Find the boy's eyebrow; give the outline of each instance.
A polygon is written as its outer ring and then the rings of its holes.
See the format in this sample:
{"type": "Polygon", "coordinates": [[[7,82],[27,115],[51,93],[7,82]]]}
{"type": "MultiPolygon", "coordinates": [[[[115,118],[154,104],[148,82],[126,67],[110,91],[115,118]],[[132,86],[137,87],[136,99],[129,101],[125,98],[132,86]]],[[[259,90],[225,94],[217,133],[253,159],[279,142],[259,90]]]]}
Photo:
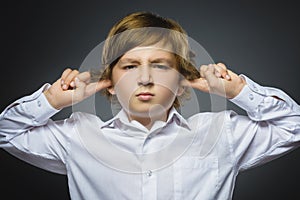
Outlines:
{"type": "Polygon", "coordinates": [[[166,58],[157,58],[149,62],[154,63],[166,63],[170,65],[173,65],[175,63],[171,61],[173,60],[166,58]]]}
{"type": "Polygon", "coordinates": [[[122,58],[118,61],[122,64],[123,63],[137,63],[137,64],[141,62],[137,59],[127,58],[122,58]]]}
{"type": "MultiPolygon", "coordinates": [[[[150,63],[166,63],[170,65],[172,65],[175,63],[171,61],[173,60],[166,58],[156,58],[152,60],[150,60],[150,63]]],[[[129,58],[122,58],[124,59],[120,59],[119,62],[120,63],[122,64],[127,63],[134,63],[139,64],[141,61],[139,59],[129,58]]]]}

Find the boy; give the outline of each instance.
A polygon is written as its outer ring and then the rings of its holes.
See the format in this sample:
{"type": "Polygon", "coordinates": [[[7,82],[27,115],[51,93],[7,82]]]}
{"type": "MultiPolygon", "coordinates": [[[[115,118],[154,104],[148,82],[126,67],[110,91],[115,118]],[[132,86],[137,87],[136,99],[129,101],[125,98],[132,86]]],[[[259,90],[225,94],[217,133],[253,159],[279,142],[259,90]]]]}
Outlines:
{"type": "Polygon", "coordinates": [[[184,30],[175,22],[150,13],[141,13],[130,14],[118,22],[110,31],[103,50],[102,62],[106,67],[102,73],[84,72],[80,73],[76,70],[66,69],[58,80],[51,85],[46,85],[30,96],[22,98],[9,106],[2,112],[0,120],[0,145],[14,155],[44,169],[67,175],[71,198],[78,199],[231,199],[236,176],[239,172],[269,161],[296,147],[299,143],[300,135],[300,107],[293,100],[280,90],[260,86],[245,76],[240,76],[229,70],[221,63],[201,66],[200,71],[196,70],[184,30]],[[180,98],[186,94],[188,86],[202,91],[212,93],[226,97],[247,111],[248,116],[240,116],[231,111],[215,113],[199,113],[185,120],[176,110],[180,105],[180,98]],[[121,111],[109,121],[104,122],[94,115],[78,112],[66,120],[54,122],[49,118],[61,109],[83,100],[101,90],[110,98],[116,98],[122,107],[121,111]]]}

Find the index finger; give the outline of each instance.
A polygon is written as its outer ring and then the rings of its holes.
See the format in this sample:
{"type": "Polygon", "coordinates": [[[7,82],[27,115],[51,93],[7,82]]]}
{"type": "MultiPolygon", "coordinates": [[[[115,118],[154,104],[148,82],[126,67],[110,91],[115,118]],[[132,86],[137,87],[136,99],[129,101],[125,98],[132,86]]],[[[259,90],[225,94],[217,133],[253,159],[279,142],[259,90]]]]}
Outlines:
{"type": "Polygon", "coordinates": [[[64,84],[64,81],[67,76],[72,70],[69,68],[68,68],[64,70],[61,76],[61,82],[62,80],[61,84],[64,84]]]}
{"type": "Polygon", "coordinates": [[[109,88],[112,84],[110,80],[102,80],[98,82],[89,83],[86,88],[86,92],[85,90],[87,96],[89,96],[105,88],[109,88]]]}
{"type": "Polygon", "coordinates": [[[82,81],[86,83],[89,83],[90,81],[91,76],[90,72],[86,72],[88,71],[84,72],[83,72],[77,75],[76,77],[80,79],[82,81]]]}

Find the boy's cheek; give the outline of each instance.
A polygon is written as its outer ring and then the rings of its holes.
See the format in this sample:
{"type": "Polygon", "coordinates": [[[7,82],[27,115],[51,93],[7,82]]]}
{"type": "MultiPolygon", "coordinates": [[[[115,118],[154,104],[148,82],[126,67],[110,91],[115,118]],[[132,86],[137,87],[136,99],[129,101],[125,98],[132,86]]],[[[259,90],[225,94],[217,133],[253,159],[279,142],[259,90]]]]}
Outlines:
{"type": "Polygon", "coordinates": [[[114,83],[114,89],[115,93],[124,96],[129,96],[133,95],[136,90],[137,90],[138,86],[136,79],[133,78],[133,77],[126,75],[125,75],[121,77],[114,83]]]}
{"type": "Polygon", "coordinates": [[[172,76],[168,75],[170,76],[159,76],[155,78],[154,83],[156,85],[158,85],[168,89],[174,93],[176,93],[178,89],[180,86],[180,82],[178,76],[172,76]]]}

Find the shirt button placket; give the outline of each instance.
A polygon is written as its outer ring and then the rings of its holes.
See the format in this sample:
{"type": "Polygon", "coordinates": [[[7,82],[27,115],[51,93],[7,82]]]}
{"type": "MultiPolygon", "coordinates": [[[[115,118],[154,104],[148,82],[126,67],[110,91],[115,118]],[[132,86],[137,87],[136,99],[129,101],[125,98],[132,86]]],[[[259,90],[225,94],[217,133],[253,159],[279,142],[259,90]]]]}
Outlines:
{"type": "Polygon", "coordinates": [[[148,170],[144,172],[143,179],[143,186],[142,184],[143,192],[143,200],[151,200],[156,199],[157,195],[157,182],[156,177],[153,172],[152,170],[148,170]]]}
{"type": "Polygon", "coordinates": [[[254,95],[253,94],[249,94],[249,98],[252,102],[254,99],[254,95]]]}
{"type": "Polygon", "coordinates": [[[150,170],[148,171],[147,171],[146,175],[149,177],[153,176],[152,175],[152,171],[150,170]]]}
{"type": "Polygon", "coordinates": [[[41,107],[41,101],[39,99],[37,102],[38,107],[41,107]]]}

